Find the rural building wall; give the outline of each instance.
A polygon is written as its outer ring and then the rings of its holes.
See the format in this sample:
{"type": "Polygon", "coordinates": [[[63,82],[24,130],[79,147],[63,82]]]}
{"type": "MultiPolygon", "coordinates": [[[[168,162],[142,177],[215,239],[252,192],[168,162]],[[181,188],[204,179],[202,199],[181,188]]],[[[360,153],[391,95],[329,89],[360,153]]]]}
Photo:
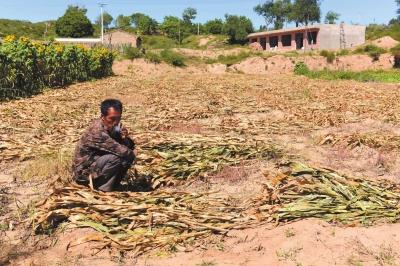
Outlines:
{"type": "MultiPolygon", "coordinates": [[[[248,37],[250,43],[258,42],[264,50],[270,50],[271,48],[282,51],[287,50],[294,50],[303,48],[306,49],[341,49],[341,25],[319,24],[303,27],[271,31],[250,34],[248,37]],[[285,35],[291,35],[291,45],[283,45],[282,40],[285,35]],[[276,37],[277,40],[272,46],[270,42],[270,37],[276,37]],[[303,45],[299,45],[302,41],[301,39],[297,39],[296,36],[300,36],[303,40],[303,45]],[[310,39],[308,37],[311,33],[316,35],[310,39]]],[[[365,37],[366,27],[358,25],[343,25],[346,48],[350,48],[356,46],[361,45],[365,43],[365,37]]]]}
{"type": "MultiPolygon", "coordinates": [[[[320,42],[318,47],[321,49],[341,49],[340,38],[340,25],[332,25],[326,24],[320,26],[319,37],[320,42]]],[[[365,43],[365,37],[366,27],[358,25],[343,25],[344,31],[344,39],[345,37],[346,48],[350,48],[356,46],[361,45],[365,43]]]]}
{"type": "Polygon", "coordinates": [[[113,45],[111,46],[120,45],[125,45],[129,44],[134,47],[138,47],[140,46],[138,40],[138,38],[134,35],[126,32],[120,31],[113,31],[108,33],[104,34],[104,41],[106,45],[113,45]]]}

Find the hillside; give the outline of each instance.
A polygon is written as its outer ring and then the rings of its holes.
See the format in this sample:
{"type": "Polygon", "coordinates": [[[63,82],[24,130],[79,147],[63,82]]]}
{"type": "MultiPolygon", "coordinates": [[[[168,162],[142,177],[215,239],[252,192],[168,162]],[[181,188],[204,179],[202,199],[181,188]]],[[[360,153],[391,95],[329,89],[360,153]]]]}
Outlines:
{"type": "Polygon", "coordinates": [[[14,35],[19,37],[24,36],[34,39],[44,39],[44,34],[46,30],[46,23],[48,23],[47,34],[45,34],[49,37],[55,36],[54,21],[48,21],[33,23],[28,21],[16,20],[4,19],[0,19],[0,38],[9,35],[14,35]]]}
{"type": "MultiPolygon", "coordinates": [[[[0,38],[9,35],[14,35],[18,37],[23,36],[33,39],[39,40],[53,38],[56,36],[55,29],[55,20],[32,23],[34,22],[19,20],[4,19],[0,19],[0,38]],[[46,37],[44,34],[46,30],[46,22],[47,24],[47,32],[46,37]]],[[[95,28],[94,36],[100,36],[100,30],[98,26],[94,24],[94,30],[95,28]]]]}
{"type": "Polygon", "coordinates": [[[398,41],[400,41],[400,23],[395,23],[397,24],[388,25],[384,25],[372,24],[368,25],[366,32],[366,36],[367,40],[373,40],[384,37],[385,36],[389,36],[398,41]]]}

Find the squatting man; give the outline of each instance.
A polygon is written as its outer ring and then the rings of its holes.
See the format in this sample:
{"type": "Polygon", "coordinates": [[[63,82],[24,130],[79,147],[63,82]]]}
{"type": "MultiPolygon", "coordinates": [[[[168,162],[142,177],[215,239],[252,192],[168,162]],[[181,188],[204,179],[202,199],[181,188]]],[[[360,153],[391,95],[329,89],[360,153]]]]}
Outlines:
{"type": "Polygon", "coordinates": [[[120,189],[120,183],[127,172],[134,162],[137,155],[134,142],[129,136],[128,130],[121,125],[121,119],[123,108],[122,104],[119,100],[113,99],[107,99],[102,102],[100,107],[101,117],[94,120],[82,136],[76,147],[73,165],[73,173],[75,181],[79,184],[89,186],[94,189],[108,192],[120,189]]]}

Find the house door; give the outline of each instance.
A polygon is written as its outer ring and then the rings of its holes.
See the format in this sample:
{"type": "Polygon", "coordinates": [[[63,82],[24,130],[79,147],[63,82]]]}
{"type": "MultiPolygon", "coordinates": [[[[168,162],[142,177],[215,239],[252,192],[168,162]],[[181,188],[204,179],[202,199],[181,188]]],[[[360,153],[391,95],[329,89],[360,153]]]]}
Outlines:
{"type": "Polygon", "coordinates": [[[267,41],[266,37],[262,37],[261,39],[260,37],[260,45],[262,46],[263,50],[266,50],[266,45],[267,41]]]}
{"type": "Polygon", "coordinates": [[[303,48],[304,42],[304,37],[303,33],[297,33],[295,36],[296,45],[296,49],[298,49],[298,50],[303,48]]]}

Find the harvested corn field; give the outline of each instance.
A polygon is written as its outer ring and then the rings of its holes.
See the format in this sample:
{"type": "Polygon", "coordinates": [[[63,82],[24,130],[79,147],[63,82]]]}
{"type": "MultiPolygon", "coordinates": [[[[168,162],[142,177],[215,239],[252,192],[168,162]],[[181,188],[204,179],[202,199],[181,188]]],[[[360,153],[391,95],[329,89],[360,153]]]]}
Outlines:
{"type": "Polygon", "coordinates": [[[45,92],[32,98],[0,103],[0,166],[11,186],[7,191],[7,208],[13,211],[2,215],[2,233],[6,238],[2,256],[13,263],[49,265],[56,263],[69,265],[84,264],[111,265],[119,263],[145,265],[194,265],[205,263],[220,265],[289,265],[293,264],[314,265],[343,265],[360,262],[371,266],[386,261],[399,262],[398,201],[400,110],[400,86],[396,84],[364,83],[349,81],[323,81],[288,75],[205,74],[199,69],[175,70],[166,66],[149,73],[133,66],[113,77],[45,92]],[[75,144],[91,120],[99,116],[99,102],[110,97],[122,99],[124,105],[123,124],[128,127],[137,144],[139,154],[137,164],[129,174],[128,186],[148,185],[147,192],[128,192],[100,193],[67,183],[52,183],[57,179],[68,180],[70,163],[75,144]],[[315,257],[316,252],[327,256],[315,257]],[[286,162],[302,162],[295,165],[286,162]]]}

